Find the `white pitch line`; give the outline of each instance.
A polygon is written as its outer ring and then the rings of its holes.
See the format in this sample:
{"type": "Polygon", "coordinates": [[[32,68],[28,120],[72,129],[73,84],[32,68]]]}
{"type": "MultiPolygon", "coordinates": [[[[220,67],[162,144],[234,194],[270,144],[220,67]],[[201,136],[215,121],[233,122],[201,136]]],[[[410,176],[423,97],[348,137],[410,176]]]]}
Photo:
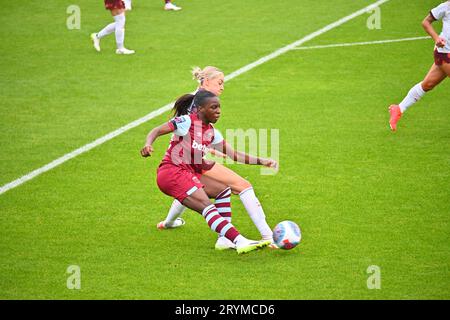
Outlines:
{"type": "MultiPolygon", "coordinates": [[[[75,150],[51,162],[46,165],[31,172],[11,182],[4,185],[0,188],[0,195],[58,166],[65,162],[98,146],[129,130],[138,126],[158,116],[171,109],[175,101],[173,101],[165,105],[141,118],[134,121],[98,139],[75,150]]],[[[251,70],[256,67],[281,55],[304,43],[321,35],[355,18],[376,8],[391,0],[379,0],[368,6],[351,14],[328,25],[288,45],[277,50],[272,53],[257,60],[233,72],[225,77],[226,82],[238,76],[251,70]]]]}
{"type": "Polygon", "coordinates": [[[52,169],[71,159],[96,147],[131,129],[156,117],[171,109],[174,102],[172,102],[150,113],[145,116],[126,125],[112,132],[67,154],[49,163],[44,166],[33,171],[5,185],[0,188],[0,195],[11,189],[12,189],[34,178],[39,175],[52,169]]]}
{"type": "Polygon", "coordinates": [[[319,30],[312,33],[286,46],[279,49],[268,55],[233,72],[225,77],[225,81],[230,80],[236,77],[241,74],[246,72],[258,66],[283,54],[301,45],[306,42],[315,38],[345,23],[351,20],[376,8],[385,3],[391,0],[380,0],[343,18],[332,23],[319,30]]]}
{"type": "Polygon", "coordinates": [[[427,39],[431,39],[431,37],[429,36],[422,36],[424,37],[420,37],[404,38],[400,39],[382,40],[366,42],[342,43],[338,44],[322,45],[303,47],[298,47],[291,49],[294,50],[306,50],[317,49],[328,48],[341,47],[358,46],[369,45],[378,44],[393,43],[409,41],[423,40],[427,39]]]}

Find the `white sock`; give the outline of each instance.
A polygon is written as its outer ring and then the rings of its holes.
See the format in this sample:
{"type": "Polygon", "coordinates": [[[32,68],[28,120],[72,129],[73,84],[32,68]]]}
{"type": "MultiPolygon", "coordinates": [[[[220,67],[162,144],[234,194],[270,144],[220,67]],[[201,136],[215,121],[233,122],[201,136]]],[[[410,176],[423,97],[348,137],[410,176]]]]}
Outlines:
{"type": "Polygon", "coordinates": [[[407,95],[404,99],[399,105],[401,111],[403,112],[412,105],[418,101],[424,96],[426,92],[423,89],[421,83],[418,83],[409,91],[407,95]]]}
{"type": "Polygon", "coordinates": [[[238,235],[233,242],[233,243],[238,244],[244,242],[248,242],[249,240],[244,237],[245,236],[239,235],[238,235]]]}
{"type": "Polygon", "coordinates": [[[265,219],[265,215],[261,205],[259,201],[256,196],[252,187],[250,187],[239,194],[240,198],[250,217],[255,225],[259,231],[263,239],[271,239],[273,234],[272,230],[268,225],[265,219]]]}
{"type": "Polygon", "coordinates": [[[177,218],[179,218],[186,209],[186,207],[182,205],[179,201],[175,199],[172,204],[168,214],[165,220],[165,223],[164,223],[166,227],[171,227],[177,218]]]}
{"type": "Polygon", "coordinates": [[[109,24],[98,33],[97,34],[97,38],[101,39],[102,38],[114,32],[115,31],[115,27],[116,23],[114,22],[109,24]]]}
{"type": "Polygon", "coordinates": [[[123,49],[124,47],[125,27],[125,13],[121,13],[121,14],[114,16],[115,22],[116,20],[115,27],[115,33],[117,48],[119,49],[123,49]]]}

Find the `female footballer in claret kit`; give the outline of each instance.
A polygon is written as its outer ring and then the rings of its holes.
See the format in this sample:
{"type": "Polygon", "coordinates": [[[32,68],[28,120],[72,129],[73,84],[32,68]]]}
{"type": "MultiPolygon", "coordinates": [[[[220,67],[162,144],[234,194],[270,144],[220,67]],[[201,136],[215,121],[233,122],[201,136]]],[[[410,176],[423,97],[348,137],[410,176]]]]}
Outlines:
{"type": "Polygon", "coordinates": [[[238,162],[262,164],[262,158],[253,157],[245,153],[235,151],[223,138],[219,131],[214,128],[212,124],[217,122],[221,113],[220,101],[216,95],[208,91],[202,90],[194,95],[190,94],[180,97],[175,104],[176,114],[183,114],[154,129],[148,134],[145,146],[141,149],[141,156],[148,157],[153,151],[153,143],[159,136],[174,133],[169,147],[157,171],[157,184],[161,191],[177,200],[185,206],[203,215],[210,228],[233,243],[238,254],[248,252],[271,244],[271,240],[252,241],[242,236],[230,222],[231,218],[230,187],[218,181],[209,178],[203,174],[214,166],[214,161],[205,160],[204,156],[210,148],[217,149],[238,162]],[[210,198],[214,198],[216,203],[220,203],[220,207],[227,209],[221,212],[211,203],[210,198]],[[197,108],[197,112],[189,114],[185,112],[193,103],[197,108]]]}
{"type": "MultiPolygon", "coordinates": [[[[250,217],[260,233],[262,240],[272,240],[273,233],[266,221],[266,217],[263,208],[256,195],[251,183],[230,169],[218,163],[216,163],[212,168],[203,174],[211,179],[222,183],[230,187],[230,191],[227,197],[231,197],[231,193],[238,195],[250,217]]],[[[198,81],[199,85],[197,92],[204,90],[210,91],[218,96],[221,95],[224,89],[224,75],[222,71],[213,66],[208,66],[202,69],[198,67],[194,68],[192,72],[194,79],[198,81]]],[[[158,229],[176,228],[181,226],[185,223],[181,216],[186,209],[179,201],[175,199],[170,208],[166,218],[157,225],[158,229]]],[[[215,247],[217,250],[234,249],[236,246],[225,237],[218,237],[215,247]]],[[[263,165],[277,170],[278,164],[275,160],[260,158],[263,165]]],[[[188,109],[175,113],[179,116],[196,112],[196,106],[193,102],[188,109]]],[[[279,248],[273,243],[269,246],[273,249],[279,248]]],[[[219,212],[225,210],[218,205],[219,212]]]]}
{"type": "MultiPolygon", "coordinates": [[[[117,47],[116,54],[122,54],[127,55],[136,53],[134,50],[130,50],[124,47],[125,31],[125,25],[126,17],[125,19],[126,3],[121,0],[104,0],[105,9],[110,10],[112,16],[115,22],[109,24],[97,33],[91,33],[91,39],[93,42],[94,47],[99,53],[101,50],[100,43],[100,39],[112,33],[115,33],[116,43],[117,47]]],[[[129,5],[126,6],[130,9],[131,3],[129,0],[129,5]]]]}

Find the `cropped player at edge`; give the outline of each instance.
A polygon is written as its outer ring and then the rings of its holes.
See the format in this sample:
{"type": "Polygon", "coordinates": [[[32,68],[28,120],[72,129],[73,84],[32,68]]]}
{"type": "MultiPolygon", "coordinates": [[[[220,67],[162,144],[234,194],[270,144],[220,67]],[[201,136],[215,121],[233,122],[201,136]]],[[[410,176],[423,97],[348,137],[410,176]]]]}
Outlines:
{"type": "Polygon", "coordinates": [[[134,50],[130,50],[124,47],[125,29],[125,11],[131,9],[131,1],[128,1],[126,5],[125,2],[121,0],[104,0],[105,9],[110,10],[111,14],[114,18],[115,22],[109,24],[97,33],[92,33],[90,37],[93,42],[93,45],[96,51],[101,52],[100,40],[104,37],[114,32],[115,34],[117,48],[116,50],[116,54],[122,54],[127,55],[136,53],[134,50]]]}
{"type": "MultiPolygon", "coordinates": [[[[225,196],[229,199],[233,193],[238,195],[250,217],[260,233],[262,240],[273,239],[273,233],[266,221],[266,217],[263,208],[256,195],[251,183],[230,169],[218,163],[216,163],[212,168],[204,173],[204,175],[216,181],[223,183],[231,188],[231,191],[225,196]]],[[[213,66],[208,66],[204,68],[195,67],[192,72],[194,79],[198,81],[199,85],[196,92],[207,90],[218,96],[221,95],[224,89],[224,75],[222,71],[213,66]]],[[[181,216],[186,209],[179,201],[174,200],[165,220],[158,223],[157,228],[162,229],[181,227],[185,223],[181,216]]],[[[224,237],[219,237],[214,247],[219,250],[234,249],[235,245],[224,237]]],[[[262,164],[268,167],[278,169],[278,163],[272,159],[265,159],[261,158],[262,164]]],[[[196,112],[196,107],[194,103],[182,112],[174,112],[179,116],[196,112]]],[[[269,246],[274,249],[278,248],[274,243],[269,246]]],[[[218,204],[218,210],[221,211],[227,210],[221,208],[218,204]]]]}
{"type": "Polygon", "coordinates": [[[254,241],[243,237],[227,218],[231,216],[231,207],[230,202],[221,202],[229,208],[224,216],[218,211],[216,206],[212,204],[209,198],[222,199],[224,195],[229,194],[230,188],[224,184],[208,178],[202,174],[214,165],[213,161],[204,160],[204,156],[211,147],[220,150],[238,162],[247,163],[256,163],[261,164],[261,159],[253,157],[247,154],[233,150],[218,131],[213,128],[212,123],[216,123],[220,116],[221,109],[218,97],[209,91],[200,91],[195,96],[190,94],[180,97],[174,105],[180,111],[187,109],[193,103],[198,107],[197,112],[191,114],[173,118],[169,122],[155,128],[148,134],[145,146],[141,149],[141,156],[146,157],[151,156],[153,149],[152,144],[159,136],[174,133],[169,147],[157,171],[157,184],[161,191],[177,200],[185,206],[201,214],[205,219],[211,229],[235,244],[238,254],[249,252],[269,245],[271,240],[254,241]]]}
{"type": "Polygon", "coordinates": [[[398,105],[393,105],[389,106],[390,118],[389,124],[392,131],[396,131],[398,122],[405,111],[424,96],[426,92],[430,91],[440,83],[447,77],[450,77],[450,1],[447,1],[432,9],[427,17],[423,20],[422,25],[425,30],[432,38],[435,42],[434,63],[426,76],[422,82],[415,85],[408,93],[402,102],[398,105]],[[439,36],[431,24],[437,20],[443,20],[443,30],[439,36]]]}

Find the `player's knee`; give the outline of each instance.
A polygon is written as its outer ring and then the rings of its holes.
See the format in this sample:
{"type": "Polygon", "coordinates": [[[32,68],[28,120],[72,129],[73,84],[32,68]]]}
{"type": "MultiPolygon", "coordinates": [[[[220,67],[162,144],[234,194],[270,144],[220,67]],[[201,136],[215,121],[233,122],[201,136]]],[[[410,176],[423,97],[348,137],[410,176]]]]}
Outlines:
{"type": "Polygon", "coordinates": [[[427,92],[428,91],[429,91],[433,90],[436,85],[437,84],[433,82],[435,81],[426,80],[422,82],[422,89],[427,92]]]}
{"type": "Polygon", "coordinates": [[[233,193],[235,194],[239,194],[243,191],[249,188],[252,188],[252,186],[250,182],[244,179],[240,179],[242,180],[236,183],[232,186],[231,187],[233,193]]]}

